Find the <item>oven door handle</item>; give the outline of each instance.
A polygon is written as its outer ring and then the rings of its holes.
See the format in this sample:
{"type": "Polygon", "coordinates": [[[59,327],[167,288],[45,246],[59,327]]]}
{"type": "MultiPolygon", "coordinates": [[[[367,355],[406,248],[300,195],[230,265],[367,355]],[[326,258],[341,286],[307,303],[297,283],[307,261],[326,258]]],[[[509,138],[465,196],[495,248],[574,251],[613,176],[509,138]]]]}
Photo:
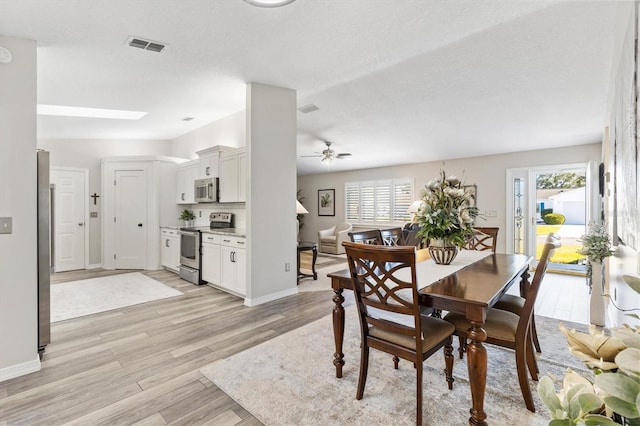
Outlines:
{"type": "Polygon", "coordinates": [[[179,235],[192,236],[197,236],[198,234],[198,232],[185,231],[179,230],[178,233],[179,235]]]}

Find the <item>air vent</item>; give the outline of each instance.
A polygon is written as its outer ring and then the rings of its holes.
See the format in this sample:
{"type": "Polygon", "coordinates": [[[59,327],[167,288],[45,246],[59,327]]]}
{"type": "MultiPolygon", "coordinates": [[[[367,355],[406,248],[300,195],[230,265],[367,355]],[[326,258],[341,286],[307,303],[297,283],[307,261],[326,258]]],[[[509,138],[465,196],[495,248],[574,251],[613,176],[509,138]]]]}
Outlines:
{"type": "Polygon", "coordinates": [[[140,49],[147,50],[155,52],[161,52],[168,46],[165,44],[149,40],[144,39],[139,37],[130,36],[127,41],[127,45],[131,47],[139,48],[140,49]]]}
{"type": "Polygon", "coordinates": [[[181,120],[183,121],[190,121],[194,119],[194,117],[186,117],[181,120]]]}
{"type": "Polygon", "coordinates": [[[319,109],[316,105],[312,104],[309,104],[298,108],[299,111],[306,114],[317,110],[319,109]]]}

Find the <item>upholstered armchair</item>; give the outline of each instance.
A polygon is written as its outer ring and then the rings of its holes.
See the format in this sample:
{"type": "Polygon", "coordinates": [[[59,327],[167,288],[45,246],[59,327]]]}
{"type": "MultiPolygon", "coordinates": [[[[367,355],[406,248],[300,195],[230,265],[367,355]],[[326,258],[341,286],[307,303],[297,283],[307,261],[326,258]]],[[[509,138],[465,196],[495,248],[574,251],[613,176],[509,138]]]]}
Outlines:
{"type": "Polygon", "coordinates": [[[348,223],[343,223],[324,230],[318,230],[318,239],[319,251],[332,254],[342,254],[346,252],[342,246],[342,242],[350,240],[348,234],[352,229],[352,225],[348,223]]]}

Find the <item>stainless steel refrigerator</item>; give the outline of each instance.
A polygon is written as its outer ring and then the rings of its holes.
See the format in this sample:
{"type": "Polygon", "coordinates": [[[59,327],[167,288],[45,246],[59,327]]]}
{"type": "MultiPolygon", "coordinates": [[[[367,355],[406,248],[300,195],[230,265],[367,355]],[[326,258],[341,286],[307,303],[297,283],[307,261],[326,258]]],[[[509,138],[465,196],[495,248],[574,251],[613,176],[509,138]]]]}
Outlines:
{"type": "Polygon", "coordinates": [[[56,188],[50,184],[49,169],[49,152],[38,149],[37,154],[37,246],[38,256],[37,260],[38,276],[38,352],[41,359],[46,346],[50,341],[50,275],[53,270],[54,249],[53,242],[53,213],[54,201],[53,192],[56,188]]]}

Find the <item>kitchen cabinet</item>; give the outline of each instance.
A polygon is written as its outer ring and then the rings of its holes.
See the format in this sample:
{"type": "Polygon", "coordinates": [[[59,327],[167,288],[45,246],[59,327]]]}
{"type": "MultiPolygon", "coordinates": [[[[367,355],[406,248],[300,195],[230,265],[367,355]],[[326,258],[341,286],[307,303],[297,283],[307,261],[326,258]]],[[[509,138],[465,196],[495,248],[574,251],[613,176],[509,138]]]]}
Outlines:
{"type": "Polygon", "coordinates": [[[221,271],[220,286],[239,295],[246,295],[246,238],[240,237],[223,237],[221,240],[221,271]]]}
{"type": "Polygon", "coordinates": [[[198,178],[199,170],[199,160],[196,159],[182,163],[178,166],[177,177],[177,195],[176,200],[177,204],[195,204],[194,195],[194,181],[198,178]]]}
{"type": "Polygon", "coordinates": [[[220,157],[220,202],[246,202],[246,150],[242,148],[234,151],[224,153],[220,157]]]}
{"type": "Polygon", "coordinates": [[[217,285],[221,285],[221,235],[202,233],[202,262],[201,266],[202,272],[202,279],[210,284],[217,285]]]}
{"type": "Polygon", "coordinates": [[[177,272],[179,271],[180,259],[180,237],[176,229],[168,228],[161,228],[161,265],[170,270],[177,272]]]}

